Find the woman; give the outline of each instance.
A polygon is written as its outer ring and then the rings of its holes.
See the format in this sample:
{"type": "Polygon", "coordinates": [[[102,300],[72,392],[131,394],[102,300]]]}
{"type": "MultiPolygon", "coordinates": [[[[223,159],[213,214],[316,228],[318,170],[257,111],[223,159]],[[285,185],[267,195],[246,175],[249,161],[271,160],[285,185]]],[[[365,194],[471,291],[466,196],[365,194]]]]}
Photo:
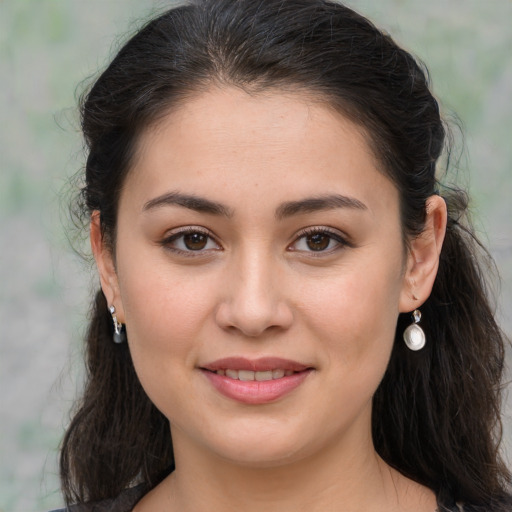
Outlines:
{"type": "Polygon", "coordinates": [[[445,146],[445,130],[424,72],[414,59],[364,18],[338,3],[322,0],[202,0],[171,10],[147,24],[126,44],[82,100],[82,123],[88,150],[82,212],[90,223],[91,245],[101,279],[87,336],[88,378],[85,391],[62,445],[61,474],[66,501],[83,503],[76,510],[148,511],[255,510],[361,511],[510,511],[510,473],[497,455],[500,395],[504,339],[490,309],[477,256],[479,246],[464,218],[466,199],[461,191],[444,189],[436,178],[436,164],[445,146]]]}

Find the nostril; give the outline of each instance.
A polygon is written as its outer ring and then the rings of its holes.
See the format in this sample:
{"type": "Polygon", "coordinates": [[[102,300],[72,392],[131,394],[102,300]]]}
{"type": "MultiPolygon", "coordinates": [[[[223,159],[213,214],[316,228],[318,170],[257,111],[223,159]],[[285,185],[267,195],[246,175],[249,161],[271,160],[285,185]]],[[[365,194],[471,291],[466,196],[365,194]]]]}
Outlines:
{"type": "Polygon", "coordinates": [[[291,308],[283,301],[279,301],[274,297],[268,296],[263,299],[259,299],[252,298],[248,300],[238,297],[220,304],[215,312],[216,323],[223,329],[232,332],[238,332],[250,338],[254,338],[270,331],[276,331],[289,328],[293,322],[293,314],[291,308]]]}

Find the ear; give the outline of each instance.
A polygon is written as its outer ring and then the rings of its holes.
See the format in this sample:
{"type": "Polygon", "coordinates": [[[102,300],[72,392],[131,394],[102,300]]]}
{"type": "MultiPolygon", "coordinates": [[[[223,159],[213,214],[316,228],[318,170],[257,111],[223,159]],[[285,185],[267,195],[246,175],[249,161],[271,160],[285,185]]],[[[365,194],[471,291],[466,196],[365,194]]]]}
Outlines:
{"type": "Polygon", "coordinates": [[[109,306],[113,305],[116,309],[116,317],[122,323],[124,323],[124,312],[121,299],[119,285],[114,260],[111,250],[104,241],[100,221],[100,212],[96,210],[91,214],[90,233],[90,240],[92,250],[99,273],[101,286],[107,302],[109,306]]]}
{"type": "Polygon", "coordinates": [[[423,231],[415,238],[411,240],[407,258],[407,265],[404,280],[404,284],[400,298],[399,312],[409,312],[421,306],[429,296],[432,290],[439,266],[439,259],[446,230],[447,216],[446,203],[442,197],[435,195],[428,198],[426,205],[426,221],[423,231]]]}

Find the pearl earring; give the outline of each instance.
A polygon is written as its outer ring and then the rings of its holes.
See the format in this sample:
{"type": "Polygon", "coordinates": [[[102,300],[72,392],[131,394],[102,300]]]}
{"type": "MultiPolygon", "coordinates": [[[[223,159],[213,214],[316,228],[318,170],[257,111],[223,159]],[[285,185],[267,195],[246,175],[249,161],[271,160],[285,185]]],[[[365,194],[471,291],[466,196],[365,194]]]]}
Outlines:
{"type": "Polygon", "coordinates": [[[403,334],[403,338],[407,347],[413,351],[419,351],[425,346],[426,342],[426,337],[424,332],[422,328],[418,325],[421,319],[421,312],[417,309],[412,313],[413,319],[413,323],[406,328],[403,334]]]}

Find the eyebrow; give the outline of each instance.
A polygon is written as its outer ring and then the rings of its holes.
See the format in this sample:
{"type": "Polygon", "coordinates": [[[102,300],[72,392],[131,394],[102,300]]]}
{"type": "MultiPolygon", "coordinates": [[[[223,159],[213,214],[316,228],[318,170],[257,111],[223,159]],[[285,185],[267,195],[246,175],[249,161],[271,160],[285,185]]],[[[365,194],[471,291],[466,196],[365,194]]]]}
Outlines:
{"type": "Polygon", "coordinates": [[[286,202],[279,206],[276,211],[276,218],[279,220],[295,215],[342,208],[347,208],[365,211],[368,210],[367,206],[356,198],[346,196],[337,194],[321,196],[296,201],[286,202]]]}
{"type": "Polygon", "coordinates": [[[145,203],[143,207],[143,211],[147,211],[165,206],[172,206],[177,205],[202,213],[228,217],[232,217],[233,213],[231,209],[217,202],[194,195],[184,194],[177,192],[171,192],[155,198],[145,203]]]}
{"type": "MultiPolygon", "coordinates": [[[[367,206],[356,198],[337,194],[306,198],[301,200],[286,202],[283,203],[276,209],[275,216],[278,221],[295,215],[342,208],[347,208],[365,211],[368,210],[367,206]]],[[[143,207],[143,211],[147,211],[166,206],[181,206],[201,213],[229,217],[233,217],[233,210],[221,203],[198,196],[190,194],[185,194],[173,191],[157,197],[146,202],[143,207]]]]}

